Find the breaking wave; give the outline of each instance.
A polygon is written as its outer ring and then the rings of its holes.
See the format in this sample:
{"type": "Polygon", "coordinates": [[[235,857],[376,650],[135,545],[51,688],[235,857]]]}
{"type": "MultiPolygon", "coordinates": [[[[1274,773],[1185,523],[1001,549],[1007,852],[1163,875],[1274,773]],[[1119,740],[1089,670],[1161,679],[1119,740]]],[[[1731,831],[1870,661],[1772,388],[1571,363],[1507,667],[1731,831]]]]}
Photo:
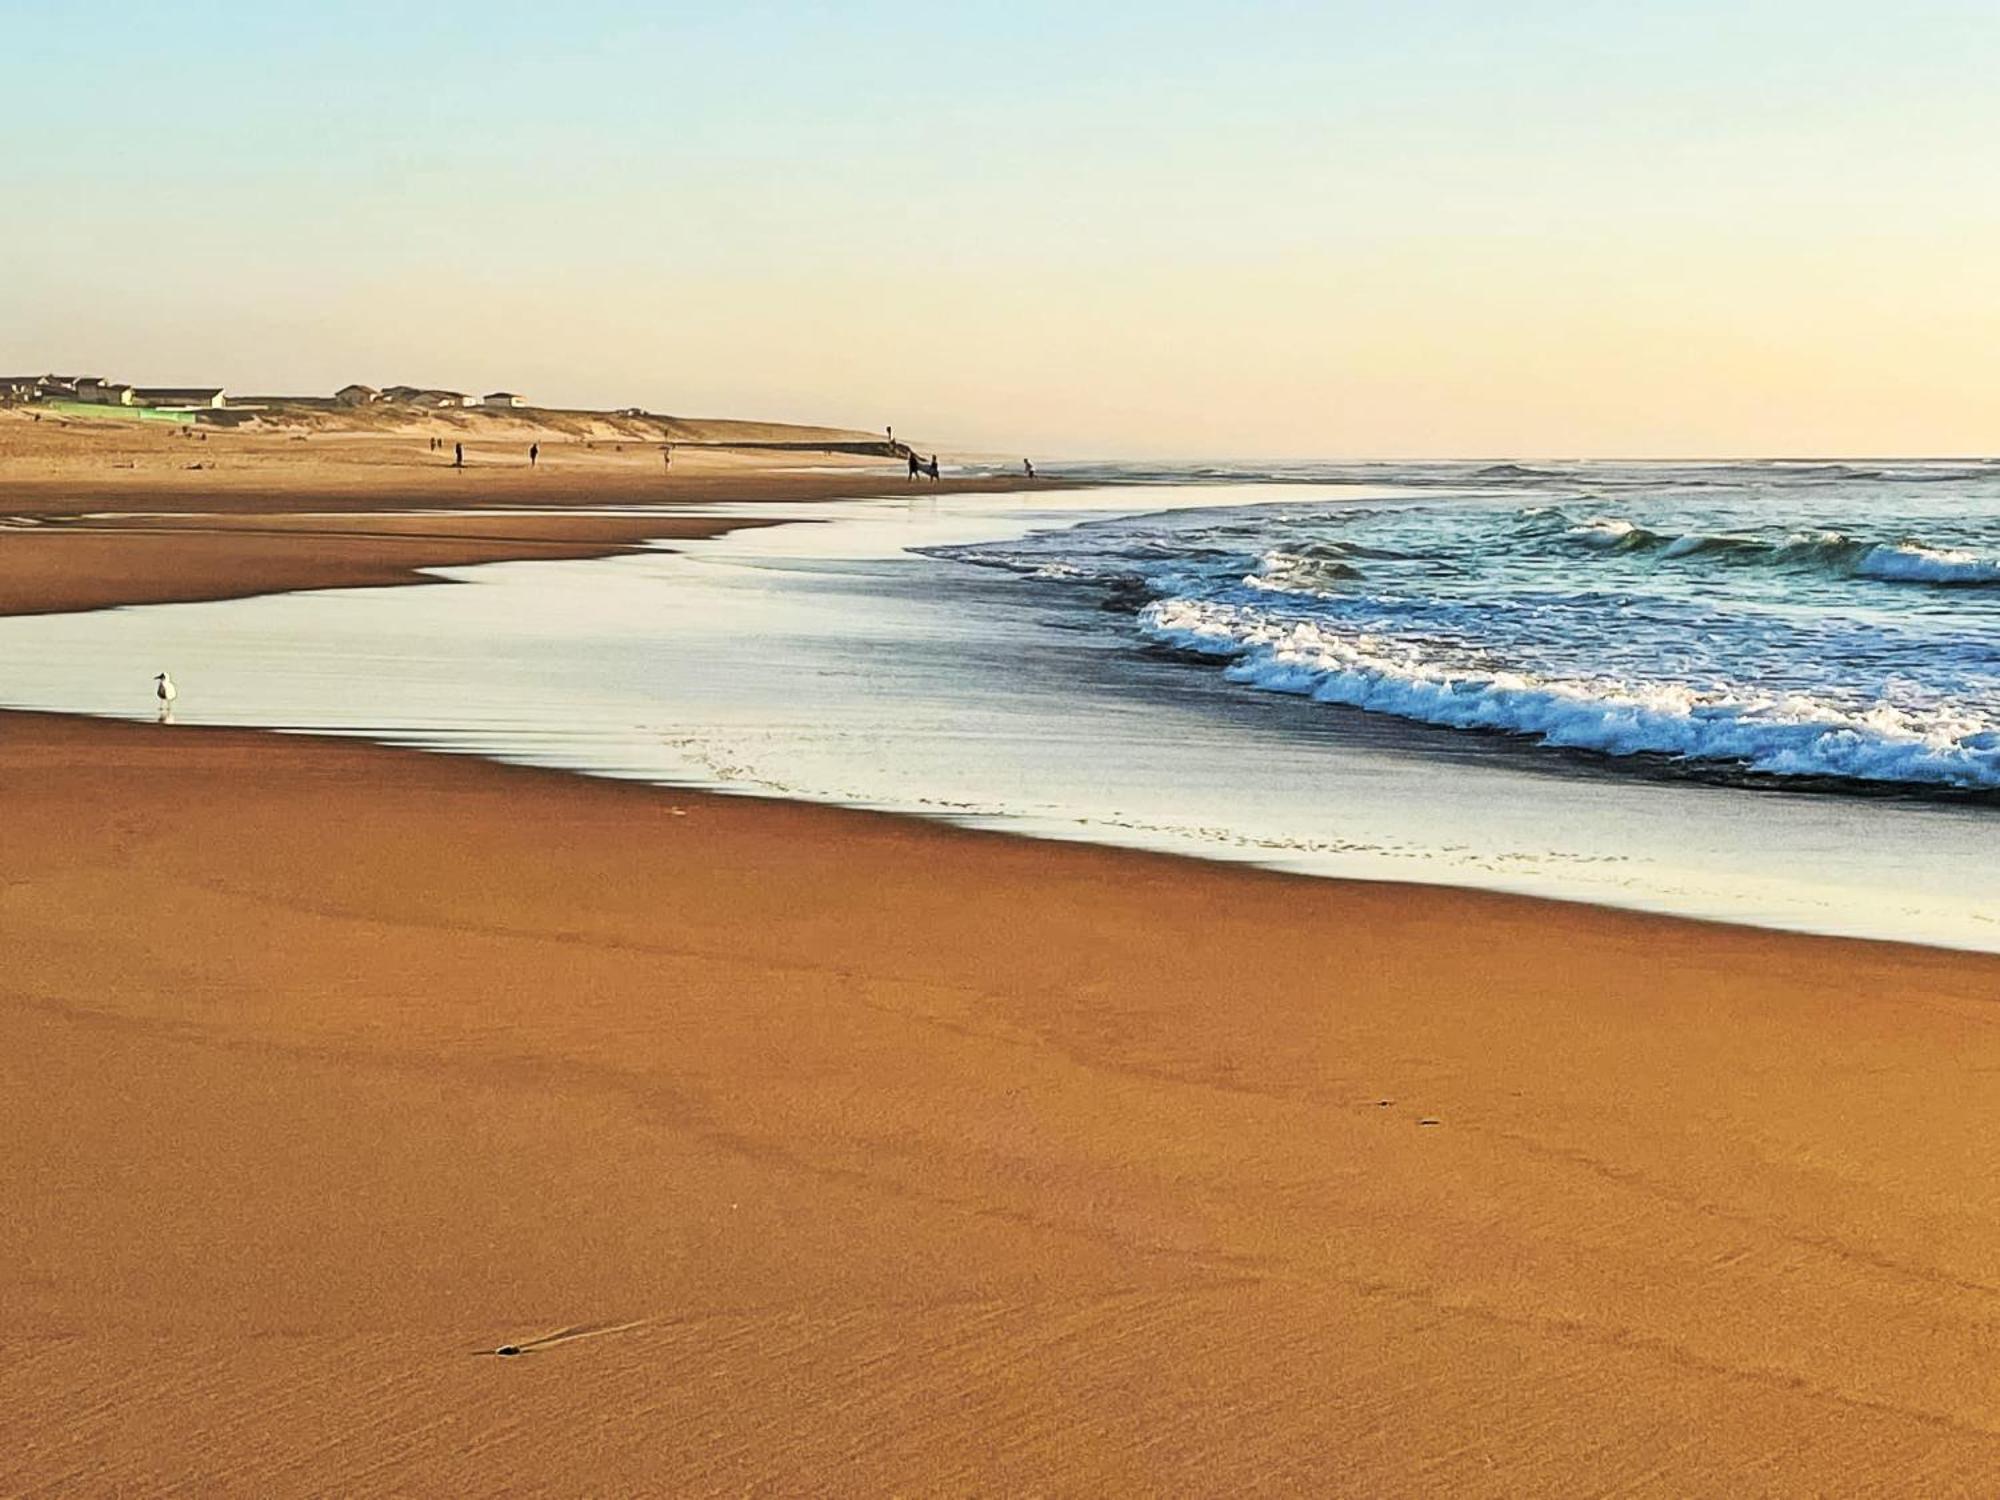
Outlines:
{"type": "Polygon", "coordinates": [[[1611,756],[1660,755],[1783,776],[1810,776],[2000,791],[2000,727],[1948,706],[1925,711],[1878,703],[1862,711],[1801,693],[1704,690],[1685,683],[1539,675],[1454,656],[1438,646],[1344,630],[1320,621],[1275,619],[1245,606],[1177,597],[1153,602],[1139,614],[1141,628],[1153,639],[1182,649],[1231,660],[1227,676],[1253,686],[1452,728],[1499,731],[1611,756]]]}
{"type": "Polygon", "coordinates": [[[1270,493],[1216,508],[1175,508],[1032,532],[1003,542],[926,549],[933,555],[1013,572],[1137,628],[1144,639],[1215,659],[1237,682],[1435,725],[1498,732],[1611,757],[1669,758],[1778,786],[1848,789],[1870,782],[1988,801],[2000,792],[2000,466],[1908,464],[1909,476],[1862,466],[1797,464],[1440,469],[1405,495],[1270,493]]]}
{"type": "Polygon", "coordinates": [[[1961,550],[1932,548],[1913,543],[1872,546],[1856,564],[1857,575],[1887,581],[1910,581],[1944,585],[2000,585],[2000,559],[1986,559],[1961,550]]]}

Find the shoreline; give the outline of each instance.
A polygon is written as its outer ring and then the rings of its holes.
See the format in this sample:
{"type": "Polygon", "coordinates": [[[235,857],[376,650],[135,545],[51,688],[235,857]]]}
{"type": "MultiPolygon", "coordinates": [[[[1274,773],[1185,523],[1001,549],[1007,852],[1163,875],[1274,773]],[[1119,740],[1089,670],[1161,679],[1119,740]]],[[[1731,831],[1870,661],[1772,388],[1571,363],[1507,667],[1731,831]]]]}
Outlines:
{"type": "MultiPolygon", "coordinates": [[[[677,448],[674,468],[661,466],[657,443],[551,444],[538,466],[526,463],[527,441],[475,444],[462,472],[425,447],[421,433],[349,434],[306,441],[296,434],[218,431],[202,441],[155,431],[93,432],[32,423],[0,413],[0,616],[76,612],[135,604],[202,602],[308,589],[423,583],[419,569],[513,560],[612,556],[652,541],[712,536],[757,520],[598,514],[606,507],[697,507],[725,501],[807,503],[895,494],[1006,493],[1028,489],[1016,477],[958,477],[912,485],[880,463],[831,453],[820,468],[800,468],[798,453],[751,449],[677,448]],[[312,548],[299,546],[304,519],[313,522],[312,548]]],[[[1060,479],[1044,479],[1033,491],[1064,489],[1060,479]]]]}
{"type": "Polygon", "coordinates": [[[2000,959],[1452,890],[1333,881],[969,830],[851,809],[722,797],[300,736],[6,715],[0,746],[10,814],[0,898],[16,959],[0,982],[9,1133],[0,1178],[25,1211],[0,1227],[0,1404],[5,1488],[202,1485],[216,1493],[573,1487],[1312,1488],[1493,1494],[1597,1485],[1663,1493],[1754,1477],[1773,1494],[1881,1480],[1951,1492],[2000,1462],[2000,1397],[1979,1381],[1999,1245],[1990,1070],[2000,1069],[2000,959]],[[472,1359],[503,1344],[535,1346],[534,1360],[472,1359]]]}
{"type": "MultiPolygon", "coordinates": [[[[1367,1494],[1894,1490],[1975,1494],[2000,1461],[2000,1387],[1984,1377],[1999,1270],[2000,957],[1924,945],[1820,936],[1478,889],[1310,876],[811,802],[701,792],[315,735],[0,712],[0,914],[11,956],[0,977],[0,1187],[17,1207],[0,1232],[0,1489],[254,1494],[562,1491],[1306,1491],[1367,1494]]],[[[359,566],[324,526],[251,515],[260,543],[312,570],[359,566]]],[[[543,543],[490,532],[391,539],[383,548],[543,543]]]]}
{"type": "MultiPolygon", "coordinates": [[[[1980,858],[1979,836],[1942,798],[1898,806],[1883,827],[1839,801],[1820,814],[1794,795],[1764,805],[1760,840],[1739,837],[1703,778],[1638,776],[1605,762],[1568,774],[1542,749],[1438,742],[1434,756],[1465,771],[1436,783],[1428,741],[1450,733],[1375,714],[1328,738],[1316,711],[1222,688],[1183,668],[1165,675],[1125,649],[1088,650],[1100,621],[1087,606],[1050,633],[1027,603],[961,569],[947,595],[913,580],[910,557],[948,539],[1065,527],[1102,512],[1215,506],[1201,486],[1011,489],[991,500],[877,484],[874,502],[724,506],[722,515],[623,514],[602,503],[567,511],[327,512],[108,516],[70,542],[104,547],[123,562],[92,571],[87,582],[115,604],[128,580],[158,593],[160,575],[130,542],[188,547],[225,586],[208,588],[198,567],[171,580],[186,592],[268,594],[261,602],[139,616],[74,614],[14,630],[9,694],[18,706],[136,718],[118,675],[141,657],[196,671],[195,722],[364,733],[380,740],[655,782],[864,806],[1064,841],[1078,839],[1330,877],[1489,889],[1758,926],[1991,952],[1997,944],[1976,892],[1938,878],[1952,857],[1980,858]],[[526,570],[423,564],[481,547],[468,561],[601,557],[612,540],[580,541],[595,526],[649,539],[620,559],[526,570]],[[848,679],[857,619],[876,615],[868,684],[799,695],[797,673],[848,679]],[[581,656],[518,626],[550,609],[587,615],[597,649],[581,656]],[[1079,778],[1059,746],[1117,755],[1127,769],[1114,800],[1079,778]],[[1018,751],[1009,757],[962,753],[925,725],[950,721],[1018,751]],[[985,662],[1037,658],[1071,689],[1033,691],[985,662]],[[1167,756],[1117,708],[1137,703],[1187,737],[1167,756]],[[338,585],[425,581],[478,584],[455,590],[312,596],[338,585]],[[1930,840],[1939,857],[1914,869],[1894,853],[1908,839],[1930,840]],[[924,675],[940,652],[968,652],[964,673],[924,675]],[[1532,815],[1491,810],[1493,797],[1562,818],[1556,833],[1532,815]],[[876,696],[915,709],[914,721],[866,707],[876,696]],[[406,634],[428,643],[416,662],[396,667],[406,634]],[[1325,807],[1298,806],[1295,788],[1320,787],[1325,807]],[[520,663],[560,672],[552,693],[520,663]],[[236,567],[244,542],[258,549],[253,576],[236,567]],[[843,740],[895,753],[841,757],[843,740]],[[684,543],[729,532],[739,540],[690,548],[684,543]],[[290,569],[303,591],[274,591],[290,569]],[[1236,752],[1256,751],[1254,775],[1236,752]]],[[[761,470],[743,477],[738,495],[778,477],[761,470]]]]}

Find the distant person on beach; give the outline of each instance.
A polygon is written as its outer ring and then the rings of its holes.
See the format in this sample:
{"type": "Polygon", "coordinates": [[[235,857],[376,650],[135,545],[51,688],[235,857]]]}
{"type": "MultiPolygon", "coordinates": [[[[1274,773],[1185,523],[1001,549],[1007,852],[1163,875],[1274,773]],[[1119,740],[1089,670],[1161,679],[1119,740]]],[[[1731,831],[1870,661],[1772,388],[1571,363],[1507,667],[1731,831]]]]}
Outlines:
{"type": "Polygon", "coordinates": [[[914,480],[919,474],[921,465],[915,452],[912,448],[907,454],[908,470],[906,483],[914,480]]]}
{"type": "Polygon", "coordinates": [[[662,444],[663,466],[663,470],[670,470],[671,464],[671,444],[662,444]]]}
{"type": "Polygon", "coordinates": [[[454,442],[454,467],[462,469],[464,465],[463,442],[454,442]]]}
{"type": "Polygon", "coordinates": [[[934,454],[929,459],[926,471],[930,480],[936,482],[940,478],[938,456],[934,454]]]}
{"type": "Polygon", "coordinates": [[[537,466],[539,453],[539,448],[538,443],[531,443],[529,451],[530,466],[533,468],[537,466]]]}
{"type": "Polygon", "coordinates": [[[1030,482],[1036,478],[1035,470],[1031,460],[1023,459],[1025,476],[1030,482]]]}

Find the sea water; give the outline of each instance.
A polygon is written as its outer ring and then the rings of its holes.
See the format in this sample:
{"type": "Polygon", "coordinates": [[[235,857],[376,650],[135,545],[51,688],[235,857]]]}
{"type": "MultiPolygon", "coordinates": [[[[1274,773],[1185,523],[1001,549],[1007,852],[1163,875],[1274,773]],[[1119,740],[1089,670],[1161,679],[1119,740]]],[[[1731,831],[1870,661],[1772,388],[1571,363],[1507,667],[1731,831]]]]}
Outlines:
{"type": "Polygon", "coordinates": [[[0,620],[0,704],[150,718],[152,673],[174,672],[180,721],[338,733],[610,776],[880,808],[1043,836],[1124,844],[1319,874],[1471,885],[1797,928],[2000,948],[1992,765],[1994,600],[1986,584],[1998,475],[1982,466],[1766,467],[1424,466],[1084,472],[1115,485],[1021,495],[908,497],[745,513],[786,523],[599,561],[524,562],[435,570],[436,586],[315,591],[234,601],[0,620]]]}
{"type": "Polygon", "coordinates": [[[1608,758],[1765,778],[1776,787],[2000,793],[2000,465],[1945,463],[1875,467],[1813,464],[1423,468],[1384,475],[1404,490],[1452,489],[1414,504],[1262,503],[1107,520],[994,544],[938,549],[937,555],[1007,569],[1130,610],[1133,637],[1214,661],[1232,682],[1456,729],[1499,732],[1608,758]]]}

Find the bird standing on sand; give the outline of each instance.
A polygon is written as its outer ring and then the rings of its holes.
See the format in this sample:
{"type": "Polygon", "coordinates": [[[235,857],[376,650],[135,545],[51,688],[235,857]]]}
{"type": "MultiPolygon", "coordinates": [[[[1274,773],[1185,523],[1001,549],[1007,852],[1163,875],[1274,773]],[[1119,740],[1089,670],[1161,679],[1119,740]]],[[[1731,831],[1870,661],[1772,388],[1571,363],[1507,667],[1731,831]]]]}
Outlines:
{"type": "Polygon", "coordinates": [[[173,703],[177,696],[177,689],[169,674],[164,671],[155,676],[156,692],[161,718],[170,716],[173,703]]]}

